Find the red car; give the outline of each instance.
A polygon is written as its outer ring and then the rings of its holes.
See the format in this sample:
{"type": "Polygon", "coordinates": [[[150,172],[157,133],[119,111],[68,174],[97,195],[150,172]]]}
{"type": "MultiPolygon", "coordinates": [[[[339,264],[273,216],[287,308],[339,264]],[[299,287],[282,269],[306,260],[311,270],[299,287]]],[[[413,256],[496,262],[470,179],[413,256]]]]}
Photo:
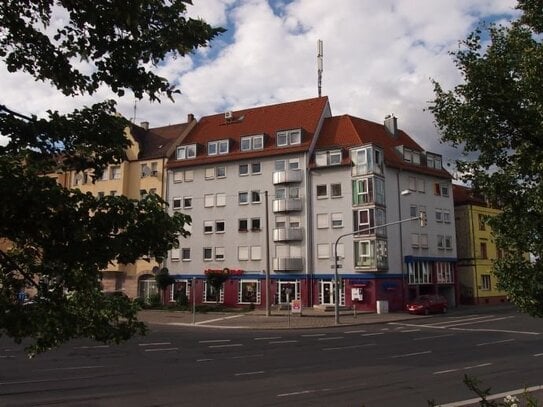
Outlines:
{"type": "Polygon", "coordinates": [[[446,313],[448,304],[446,299],[442,296],[438,295],[421,295],[408,303],[406,307],[408,312],[414,314],[422,314],[427,315],[431,313],[438,313],[436,312],[446,313]]]}

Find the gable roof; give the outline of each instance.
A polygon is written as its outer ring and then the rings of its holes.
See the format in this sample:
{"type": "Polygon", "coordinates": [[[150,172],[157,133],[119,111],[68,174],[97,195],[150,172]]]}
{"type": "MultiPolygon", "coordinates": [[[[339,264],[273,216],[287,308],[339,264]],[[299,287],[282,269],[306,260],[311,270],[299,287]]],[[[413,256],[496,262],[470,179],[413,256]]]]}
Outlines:
{"type": "Polygon", "coordinates": [[[472,188],[460,185],[453,184],[453,198],[455,206],[470,204],[478,206],[488,206],[485,200],[481,195],[476,193],[472,188]]]}
{"type": "Polygon", "coordinates": [[[247,159],[308,151],[316,134],[324,116],[329,114],[329,106],[327,96],[234,111],[231,119],[226,119],[224,113],[202,117],[185,138],[180,145],[197,144],[197,155],[195,159],[176,160],[175,154],[172,154],[168,163],[168,168],[174,168],[247,159]],[[277,147],[276,142],[277,131],[302,129],[301,144],[281,147],[277,147]],[[264,148],[260,150],[240,151],[240,137],[264,134],[264,148]],[[230,141],[228,154],[207,156],[207,142],[227,139],[230,141]]]}
{"type": "MultiPolygon", "coordinates": [[[[321,150],[339,148],[347,150],[354,147],[372,143],[382,148],[384,153],[384,159],[387,166],[450,179],[451,175],[446,170],[430,168],[423,165],[413,164],[405,161],[396,148],[402,146],[421,153],[425,150],[402,130],[398,129],[395,137],[391,136],[382,124],[355,117],[348,115],[336,116],[325,119],[315,150],[321,150]]],[[[343,154],[342,165],[350,165],[350,160],[347,154],[343,154]]]]}
{"type": "Polygon", "coordinates": [[[188,127],[190,123],[183,123],[179,124],[171,125],[161,127],[153,128],[147,130],[137,125],[131,125],[131,131],[133,136],[140,146],[139,160],[143,160],[160,158],[164,158],[171,154],[170,149],[173,143],[180,139],[188,127]]]}

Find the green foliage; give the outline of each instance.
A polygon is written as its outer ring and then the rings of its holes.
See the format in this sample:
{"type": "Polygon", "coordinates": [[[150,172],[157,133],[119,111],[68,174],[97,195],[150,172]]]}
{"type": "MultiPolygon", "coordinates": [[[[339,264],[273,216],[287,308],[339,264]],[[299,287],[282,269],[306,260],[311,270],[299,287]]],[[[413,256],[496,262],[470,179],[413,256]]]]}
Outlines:
{"type": "Polygon", "coordinates": [[[501,287],[509,293],[511,300],[533,316],[543,316],[543,264],[540,260],[543,254],[543,106],[543,50],[541,31],[543,24],[543,9],[539,0],[526,0],[518,2],[523,15],[509,27],[493,26],[489,27],[490,43],[486,48],[479,31],[472,34],[463,42],[461,49],[453,54],[458,68],[463,77],[463,82],[451,91],[446,91],[435,81],[436,98],[430,107],[444,141],[462,148],[464,155],[456,164],[465,182],[470,183],[493,204],[501,208],[503,212],[489,221],[499,246],[504,250],[505,258],[495,264],[495,272],[499,279],[501,287]],[[532,253],[538,260],[531,263],[526,259],[526,253],[532,253]]]}
{"type": "Polygon", "coordinates": [[[162,268],[155,276],[156,283],[159,290],[164,290],[175,282],[175,278],[169,274],[169,270],[166,268],[162,268]]]}
{"type": "MultiPolygon", "coordinates": [[[[44,118],[23,115],[4,105],[0,105],[0,133],[10,140],[0,151],[0,335],[7,335],[19,343],[25,338],[32,338],[31,354],[49,349],[73,338],[86,337],[107,342],[117,342],[145,332],[145,326],[135,318],[140,305],[123,296],[107,297],[100,291],[100,272],[113,262],[132,263],[143,256],[149,256],[161,261],[170,249],[179,245],[179,237],[189,234],[183,227],[191,218],[182,214],[167,215],[165,202],[153,193],[138,201],[121,196],[96,197],[63,187],[45,175],[69,170],[84,171],[97,179],[109,164],[121,162],[130,143],[124,133],[129,123],[117,115],[114,102],[106,101],[62,115],[51,109],[44,118]],[[30,305],[22,305],[15,298],[22,288],[31,288],[38,293],[30,305]]],[[[188,0],[138,0],[127,4],[102,0],[79,2],[60,0],[40,0],[29,2],[9,0],[0,3],[0,56],[10,72],[25,71],[38,80],[49,82],[65,95],[93,94],[103,84],[120,96],[130,89],[138,99],[146,95],[153,101],[163,94],[171,98],[175,91],[168,82],[150,71],[167,56],[182,56],[207,43],[224,30],[212,27],[200,20],[187,19],[184,14],[188,0]],[[56,26],[62,20],[65,26],[56,26]]]]}

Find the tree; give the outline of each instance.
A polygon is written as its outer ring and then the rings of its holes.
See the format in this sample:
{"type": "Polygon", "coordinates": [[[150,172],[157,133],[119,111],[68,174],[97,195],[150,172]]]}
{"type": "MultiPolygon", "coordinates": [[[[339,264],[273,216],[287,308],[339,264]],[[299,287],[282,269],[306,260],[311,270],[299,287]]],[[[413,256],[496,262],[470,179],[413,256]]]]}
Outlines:
{"type": "Polygon", "coordinates": [[[488,30],[490,41],[488,47],[480,29],[463,41],[461,49],[453,54],[457,66],[464,81],[449,92],[434,82],[436,96],[430,107],[443,140],[463,149],[463,156],[457,163],[463,180],[470,183],[492,203],[503,210],[500,215],[488,220],[495,235],[497,244],[504,250],[505,256],[494,263],[494,272],[498,278],[500,287],[506,290],[510,299],[524,311],[534,316],[543,316],[543,82],[543,48],[542,44],[543,10],[540,0],[522,0],[517,4],[523,15],[508,27],[490,26],[488,30]],[[530,261],[526,253],[534,254],[535,260],[530,261]]]}
{"type": "MultiPolygon", "coordinates": [[[[130,123],[117,115],[114,101],[106,101],[63,115],[51,109],[44,118],[19,114],[15,107],[0,105],[0,134],[8,137],[8,143],[0,149],[0,335],[6,335],[20,343],[25,337],[33,340],[27,351],[32,355],[77,337],[86,337],[105,342],[118,342],[145,331],[145,326],[137,320],[137,306],[126,298],[102,295],[99,280],[100,272],[112,262],[130,263],[143,256],[150,256],[160,261],[171,248],[178,246],[179,237],[188,235],[183,226],[190,218],[181,214],[167,215],[165,201],[152,194],[139,201],[120,196],[97,197],[61,187],[47,175],[59,171],[85,171],[94,179],[99,178],[108,164],[121,162],[130,143],[123,133],[130,123]],[[32,288],[38,292],[33,302],[24,306],[17,298],[17,294],[24,288],[32,288]]],[[[184,17],[189,0],[79,1],[57,0],[40,0],[29,2],[7,0],[0,3],[0,55],[9,71],[25,71],[39,80],[49,82],[66,95],[92,94],[102,85],[110,87],[120,98],[128,89],[139,99],[145,95],[155,102],[163,95],[172,98],[176,91],[166,80],[154,74],[151,70],[167,56],[183,56],[208,42],[223,31],[202,21],[184,17]],[[58,21],[65,21],[65,25],[57,28],[58,21]]]]}
{"type": "Polygon", "coordinates": [[[155,275],[155,279],[157,286],[161,293],[162,299],[163,304],[165,300],[165,290],[171,285],[175,283],[175,278],[169,274],[169,270],[168,269],[164,267],[155,275]]]}

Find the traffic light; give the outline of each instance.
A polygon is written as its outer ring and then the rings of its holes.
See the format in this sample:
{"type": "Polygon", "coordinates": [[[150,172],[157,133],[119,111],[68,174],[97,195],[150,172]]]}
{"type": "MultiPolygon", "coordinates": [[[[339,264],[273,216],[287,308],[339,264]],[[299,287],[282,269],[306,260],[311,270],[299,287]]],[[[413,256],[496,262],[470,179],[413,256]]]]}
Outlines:
{"type": "Polygon", "coordinates": [[[425,211],[420,211],[419,213],[419,217],[420,225],[421,227],[425,227],[427,224],[427,216],[425,211]]]}

